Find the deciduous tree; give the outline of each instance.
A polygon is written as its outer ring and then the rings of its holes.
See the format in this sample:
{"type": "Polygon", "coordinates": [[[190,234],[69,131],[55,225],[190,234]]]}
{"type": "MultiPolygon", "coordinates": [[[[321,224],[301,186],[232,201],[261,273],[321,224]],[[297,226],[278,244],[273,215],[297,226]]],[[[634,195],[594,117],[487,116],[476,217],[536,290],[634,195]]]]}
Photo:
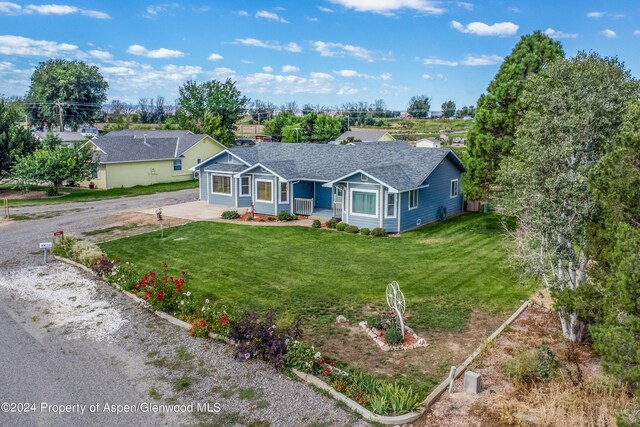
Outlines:
{"type": "Polygon", "coordinates": [[[199,84],[194,81],[188,81],[179,89],[180,97],[178,102],[179,106],[176,115],[181,126],[196,133],[207,132],[229,147],[235,143],[235,134],[236,124],[244,115],[249,99],[241,94],[231,79],[227,79],[224,83],[214,80],[199,84]]]}
{"type": "Polygon", "coordinates": [[[4,177],[10,170],[17,157],[28,154],[35,150],[39,144],[36,139],[32,136],[29,130],[21,126],[19,122],[23,115],[22,110],[22,104],[19,102],[9,102],[0,96],[0,178],[4,177]]]}
{"type": "Polygon", "coordinates": [[[59,59],[52,59],[38,64],[31,78],[31,84],[25,100],[26,110],[32,123],[38,127],[50,129],[62,119],[63,125],[69,125],[75,129],[79,126],[86,123],[93,123],[102,113],[102,106],[107,97],[108,84],[100,73],[98,67],[89,65],[80,61],[70,61],[59,59]]]}
{"type": "Polygon", "coordinates": [[[416,118],[424,118],[429,117],[431,100],[428,96],[424,95],[420,95],[416,96],[412,96],[409,102],[409,105],[407,109],[407,113],[416,118]]]}
{"type": "Polygon", "coordinates": [[[456,105],[454,101],[450,100],[449,101],[445,101],[441,106],[443,113],[444,117],[449,118],[454,116],[456,111],[456,105]]]}
{"type": "Polygon", "coordinates": [[[606,153],[614,137],[620,130],[625,112],[630,103],[638,99],[638,84],[616,59],[602,58],[595,54],[580,53],[570,60],[561,59],[550,63],[539,74],[528,77],[521,100],[524,113],[518,124],[515,142],[511,155],[504,159],[499,181],[504,191],[502,199],[507,214],[515,218],[517,224],[514,233],[520,259],[525,267],[551,289],[560,318],[564,336],[571,341],[581,341],[586,329],[579,315],[583,289],[588,277],[590,243],[588,232],[590,225],[597,220],[598,204],[590,188],[591,175],[606,153]]]}

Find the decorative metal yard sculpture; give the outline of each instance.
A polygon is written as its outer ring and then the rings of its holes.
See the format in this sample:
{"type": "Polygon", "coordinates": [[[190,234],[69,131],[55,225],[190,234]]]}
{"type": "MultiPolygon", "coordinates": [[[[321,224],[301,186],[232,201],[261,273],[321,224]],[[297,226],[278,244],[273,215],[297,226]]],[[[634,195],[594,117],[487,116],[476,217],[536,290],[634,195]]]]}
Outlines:
{"type": "Polygon", "coordinates": [[[404,328],[403,315],[406,309],[406,305],[404,295],[400,289],[399,284],[395,281],[394,281],[387,285],[386,292],[386,297],[387,303],[390,308],[395,311],[399,321],[401,334],[404,334],[404,328]]]}

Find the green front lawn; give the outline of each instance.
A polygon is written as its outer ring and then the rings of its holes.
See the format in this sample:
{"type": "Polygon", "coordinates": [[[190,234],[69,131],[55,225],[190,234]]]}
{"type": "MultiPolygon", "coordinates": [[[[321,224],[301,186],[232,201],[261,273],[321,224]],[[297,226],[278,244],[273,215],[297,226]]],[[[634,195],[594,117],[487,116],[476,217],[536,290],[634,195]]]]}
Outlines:
{"type": "Polygon", "coordinates": [[[302,316],[305,335],[303,339],[335,359],[412,387],[424,396],[445,377],[450,366],[459,364],[505,319],[531,294],[532,287],[518,284],[518,275],[507,266],[506,257],[508,244],[497,217],[490,215],[468,214],[394,237],[378,238],[300,227],[267,227],[207,222],[197,222],[165,230],[165,238],[161,240],[158,231],[100,244],[110,256],[135,263],[142,273],[160,269],[165,260],[172,271],[188,270],[188,289],[203,296],[241,310],[251,307],[260,311],[275,310],[281,323],[302,316]],[[385,286],[394,279],[399,282],[407,301],[406,323],[429,342],[429,347],[403,352],[381,352],[357,325],[376,309],[385,307],[385,286]],[[335,325],[336,316],[343,314],[350,320],[350,327],[335,325]]]}
{"type": "MultiPolygon", "coordinates": [[[[10,206],[19,206],[41,204],[46,204],[72,202],[86,202],[113,198],[137,196],[195,188],[198,188],[198,180],[190,180],[177,182],[156,184],[145,186],[138,186],[127,188],[115,188],[106,190],[79,188],[71,188],[61,187],[60,191],[63,195],[55,197],[28,198],[16,199],[9,199],[10,206]]],[[[47,187],[43,186],[31,186],[28,191],[46,191],[47,187]]],[[[2,198],[2,190],[10,190],[12,186],[5,184],[0,185],[0,198],[2,198]]]]}
{"type": "Polygon", "coordinates": [[[111,256],[134,262],[142,271],[159,270],[165,259],[171,268],[189,270],[189,288],[203,295],[241,309],[251,307],[261,311],[273,310],[284,320],[300,315],[311,330],[331,324],[339,314],[346,315],[352,322],[363,320],[368,306],[385,306],[385,285],[394,280],[398,281],[406,296],[408,324],[419,331],[441,330],[458,331],[466,328],[472,308],[496,314],[514,310],[532,289],[518,284],[518,277],[505,263],[505,239],[495,216],[469,214],[395,237],[377,238],[299,227],[266,227],[204,222],[198,222],[166,230],[163,241],[155,232],[104,243],[100,246],[111,256]]]}

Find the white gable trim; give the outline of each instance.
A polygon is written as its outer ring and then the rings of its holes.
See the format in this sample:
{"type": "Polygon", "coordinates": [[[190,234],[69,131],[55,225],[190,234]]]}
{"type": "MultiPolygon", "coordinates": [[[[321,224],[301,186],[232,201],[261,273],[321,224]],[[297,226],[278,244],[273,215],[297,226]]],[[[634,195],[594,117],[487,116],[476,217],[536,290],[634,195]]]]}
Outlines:
{"type": "Polygon", "coordinates": [[[270,169],[266,167],[260,163],[256,163],[256,164],[234,175],[235,178],[240,178],[241,175],[248,172],[257,167],[260,167],[264,169],[268,172],[277,177],[282,181],[284,182],[288,182],[288,180],[284,178],[270,169]]]}
{"type": "Polygon", "coordinates": [[[360,169],[357,170],[343,176],[330,181],[322,185],[325,187],[332,187],[336,183],[341,181],[358,173],[360,173],[375,181],[380,184],[385,186],[389,188],[389,193],[399,193],[399,191],[393,187],[378,179],[372,175],[367,173],[360,169]]]}

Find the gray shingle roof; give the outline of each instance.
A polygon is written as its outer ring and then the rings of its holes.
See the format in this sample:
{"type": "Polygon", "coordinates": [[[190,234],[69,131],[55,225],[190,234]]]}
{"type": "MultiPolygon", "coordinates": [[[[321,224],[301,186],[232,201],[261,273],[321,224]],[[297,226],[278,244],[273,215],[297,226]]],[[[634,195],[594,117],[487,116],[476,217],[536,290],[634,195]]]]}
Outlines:
{"type": "Polygon", "coordinates": [[[416,148],[403,141],[392,142],[365,142],[349,146],[321,144],[262,143],[251,147],[232,147],[227,150],[251,165],[260,164],[288,180],[307,179],[326,181],[332,181],[360,170],[399,191],[404,191],[418,187],[445,157],[449,156],[463,170],[465,169],[450,149],[434,148],[416,148]]]}
{"type": "Polygon", "coordinates": [[[186,131],[114,131],[102,137],[96,137],[91,140],[102,152],[99,154],[101,163],[108,163],[153,160],[165,160],[177,158],[188,149],[207,136],[203,134],[196,134],[186,131]]]}
{"type": "Polygon", "coordinates": [[[222,163],[217,164],[213,164],[205,168],[205,171],[222,172],[231,172],[235,173],[240,172],[246,169],[247,167],[246,165],[242,164],[222,163]]]}
{"type": "Polygon", "coordinates": [[[335,139],[338,141],[343,141],[352,136],[354,140],[366,142],[367,141],[378,141],[386,135],[389,131],[367,130],[361,130],[359,131],[349,131],[345,132],[335,139]]]}

